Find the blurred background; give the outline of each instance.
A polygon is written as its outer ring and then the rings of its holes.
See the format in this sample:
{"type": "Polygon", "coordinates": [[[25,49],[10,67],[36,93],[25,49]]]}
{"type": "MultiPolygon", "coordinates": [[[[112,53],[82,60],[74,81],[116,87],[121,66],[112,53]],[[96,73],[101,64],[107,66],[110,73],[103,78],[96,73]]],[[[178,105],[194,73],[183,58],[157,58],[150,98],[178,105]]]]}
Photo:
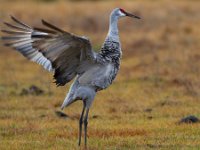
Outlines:
{"type": "MultiPolygon", "coordinates": [[[[88,36],[91,41],[95,50],[99,50],[106,36],[108,30],[109,16],[113,8],[120,7],[141,17],[141,20],[135,20],[128,18],[120,19],[119,24],[120,39],[122,45],[123,55],[120,71],[113,85],[106,90],[99,93],[96,98],[90,113],[89,132],[89,149],[102,149],[165,148],[195,148],[200,147],[200,136],[199,124],[177,124],[184,116],[193,115],[200,118],[200,38],[200,0],[178,0],[174,1],[166,0],[86,0],[7,0],[0,0],[0,28],[4,29],[3,21],[10,21],[9,14],[13,15],[20,20],[32,26],[42,27],[41,22],[41,18],[57,26],[75,34],[88,36]]],[[[77,149],[78,118],[81,111],[82,103],[78,102],[65,109],[66,117],[56,116],[55,111],[59,110],[70,84],[64,87],[57,88],[53,83],[52,75],[36,64],[28,61],[17,52],[9,48],[4,47],[0,42],[0,149],[63,149],[67,147],[70,149],[77,149]],[[35,88],[41,92],[29,92],[35,88]]]]}

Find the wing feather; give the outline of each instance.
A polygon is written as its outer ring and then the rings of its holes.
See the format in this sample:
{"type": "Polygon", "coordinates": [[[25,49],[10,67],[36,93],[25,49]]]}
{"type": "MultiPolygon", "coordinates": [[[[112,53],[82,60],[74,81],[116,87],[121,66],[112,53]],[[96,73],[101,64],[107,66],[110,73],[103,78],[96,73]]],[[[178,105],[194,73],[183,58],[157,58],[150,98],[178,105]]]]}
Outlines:
{"type": "MultiPolygon", "coordinates": [[[[8,35],[2,37],[1,39],[4,41],[4,45],[7,46],[11,47],[15,49],[21,53],[24,56],[30,60],[35,62],[43,66],[46,70],[51,71],[53,71],[52,63],[45,57],[43,55],[38,49],[34,48],[33,48],[32,44],[33,42],[38,40],[39,39],[35,36],[41,35],[43,39],[44,37],[47,38],[47,33],[42,32],[38,31],[34,31],[31,27],[21,22],[14,17],[12,15],[11,18],[12,19],[14,23],[13,24],[7,23],[4,24],[9,28],[5,30],[0,30],[4,33],[8,35]],[[31,37],[34,36],[34,38],[31,37]]],[[[49,36],[48,37],[49,39],[49,36]]]]}
{"type": "Polygon", "coordinates": [[[19,34],[22,35],[26,34],[30,34],[30,32],[16,31],[2,30],[1,31],[8,34],[19,35],[19,34]]]}
{"type": "Polygon", "coordinates": [[[17,23],[23,28],[26,28],[32,30],[32,28],[24,23],[21,22],[11,15],[11,19],[17,23]]]}
{"type": "Polygon", "coordinates": [[[66,32],[59,28],[49,23],[44,20],[42,20],[42,23],[46,26],[52,29],[61,33],[66,33],[66,32]]]}
{"type": "Polygon", "coordinates": [[[5,22],[3,23],[9,27],[9,28],[14,29],[15,29],[27,32],[27,31],[31,31],[29,29],[21,27],[22,26],[13,25],[9,23],[5,22]]]}
{"type": "Polygon", "coordinates": [[[12,21],[13,19],[14,24],[5,22],[5,25],[9,28],[1,31],[7,35],[1,38],[6,45],[14,48],[27,58],[30,60],[35,62],[43,66],[46,70],[50,71],[54,71],[55,83],[59,86],[64,85],[70,81],[78,74],[85,71],[85,67],[84,69],[81,64],[87,61],[89,63],[94,60],[94,54],[89,40],[75,35],[67,32],[61,29],[56,26],[51,24],[44,20],[42,20],[42,24],[47,28],[36,28],[38,27],[33,28],[15,18],[15,17],[11,16],[12,21]]]}

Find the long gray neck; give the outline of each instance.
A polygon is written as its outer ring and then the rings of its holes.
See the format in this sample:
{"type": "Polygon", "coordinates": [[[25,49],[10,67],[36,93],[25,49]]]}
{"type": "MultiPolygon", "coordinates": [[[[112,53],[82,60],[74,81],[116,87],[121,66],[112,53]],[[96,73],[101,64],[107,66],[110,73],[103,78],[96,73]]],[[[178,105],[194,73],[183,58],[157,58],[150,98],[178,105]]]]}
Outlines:
{"type": "Polygon", "coordinates": [[[111,60],[117,63],[118,65],[119,63],[119,62],[121,55],[122,51],[121,53],[121,48],[119,38],[118,29],[117,22],[118,24],[118,19],[119,17],[112,13],[110,17],[109,31],[105,41],[101,49],[101,52],[99,52],[103,55],[102,56],[109,58],[113,59],[111,60]]]}
{"type": "Polygon", "coordinates": [[[118,28],[117,24],[118,24],[119,15],[117,15],[117,13],[118,9],[116,9],[111,13],[110,18],[109,31],[104,43],[102,46],[100,54],[104,57],[107,58],[111,59],[111,60],[117,64],[119,64],[119,61],[122,53],[121,51],[121,47],[119,39],[118,28]]]}
{"type": "Polygon", "coordinates": [[[118,21],[119,17],[115,15],[112,14],[110,17],[109,30],[108,34],[106,39],[109,39],[114,41],[119,42],[119,38],[118,25],[118,21]]]}

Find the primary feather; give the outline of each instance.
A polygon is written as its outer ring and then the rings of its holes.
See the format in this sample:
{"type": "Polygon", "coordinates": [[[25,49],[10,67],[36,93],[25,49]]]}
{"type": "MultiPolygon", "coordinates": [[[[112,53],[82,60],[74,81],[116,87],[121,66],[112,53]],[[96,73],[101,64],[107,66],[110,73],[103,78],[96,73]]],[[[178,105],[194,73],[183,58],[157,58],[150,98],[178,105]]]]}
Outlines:
{"type": "Polygon", "coordinates": [[[58,86],[64,85],[70,81],[78,74],[79,70],[85,70],[80,66],[83,61],[91,59],[92,61],[93,53],[92,48],[89,40],[69,33],[43,20],[42,21],[43,25],[49,29],[37,28],[33,28],[19,21],[15,17],[11,16],[11,18],[15,24],[5,23],[10,30],[1,30],[8,35],[1,38],[5,41],[5,46],[9,46],[14,48],[30,60],[35,62],[43,66],[46,70],[50,71],[54,71],[54,75],[55,81],[58,86]]]}

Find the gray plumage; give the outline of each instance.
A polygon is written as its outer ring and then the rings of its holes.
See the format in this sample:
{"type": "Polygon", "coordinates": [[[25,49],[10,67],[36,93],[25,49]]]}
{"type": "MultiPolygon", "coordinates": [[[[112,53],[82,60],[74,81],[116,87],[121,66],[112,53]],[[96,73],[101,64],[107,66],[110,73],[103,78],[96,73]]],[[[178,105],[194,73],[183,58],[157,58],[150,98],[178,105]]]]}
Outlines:
{"type": "Polygon", "coordinates": [[[35,62],[43,66],[47,70],[54,73],[55,82],[58,86],[62,86],[74,79],[74,81],[61,107],[61,109],[71,104],[77,100],[83,100],[83,110],[80,118],[79,125],[79,146],[81,142],[82,126],[83,121],[84,123],[84,130],[85,146],[87,142],[87,126],[89,109],[92,103],[97,92],[106,88],[111,85],[117,74],[120,66],[120,59],[122,54],[121,49],[118,32],[117,22],[120,17],[128,16],[136,18],[140,18],[126,12],[122,9],[117,8],[112,11],[110,16],[110,20],[109,31],[105,41],[101,48],[100,52],[97,53],[92,50],[92,47],[90,42],[87,38],[74,35],[63,30],[43,20],[42,21],[43,25],[47,28],[33,28],[21,22],[11,15],[11,18],[15,24],[5,23],[5,25],[9,28],[1,31],[8,34],[2,38],[6,46],[10,46],[18,51],[23,55],[30,60],[35,62]]]}

